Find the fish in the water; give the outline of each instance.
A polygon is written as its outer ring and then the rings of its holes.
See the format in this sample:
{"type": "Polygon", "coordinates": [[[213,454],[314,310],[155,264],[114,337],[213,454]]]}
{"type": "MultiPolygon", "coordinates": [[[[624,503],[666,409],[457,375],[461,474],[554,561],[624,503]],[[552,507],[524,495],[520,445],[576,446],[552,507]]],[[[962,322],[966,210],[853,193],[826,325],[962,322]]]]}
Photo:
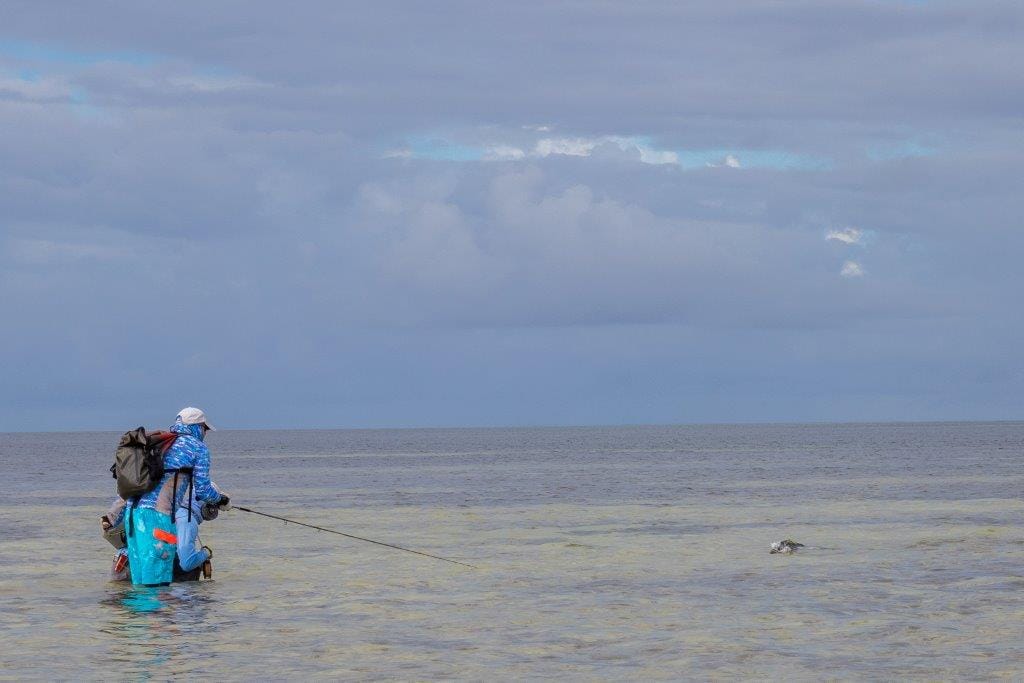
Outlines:
{"type": "Polygon", "coordinates": [[[789,539],[785,539],[771,544],[770,554],[792,554],[799,548],[804,547],[804,544],[789,539]]]}

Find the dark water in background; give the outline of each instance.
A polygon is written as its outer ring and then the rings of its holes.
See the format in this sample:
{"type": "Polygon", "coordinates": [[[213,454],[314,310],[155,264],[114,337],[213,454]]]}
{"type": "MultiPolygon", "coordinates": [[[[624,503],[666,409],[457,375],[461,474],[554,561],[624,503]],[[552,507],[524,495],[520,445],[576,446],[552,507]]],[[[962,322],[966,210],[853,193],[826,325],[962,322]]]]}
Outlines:
{"type": "Polygon", "coordinates": [[[478,564],[477,572],[232,511],[202,528],[203,539],[216,549],[214,582],[138,592],[104,580],[111,553],[95,522],[113,497],[108,468],[118,434],[0,434],[0,629],[0,676],[13,678],[217,676],[223,678],[421,678],[560,677],[591,679],[707,677],[774,678],[1020,678],[1024,673],[1024,536],[1021,532],[1024,423],[776,425],[520,429],[216,432],[210,435],[214,478],[239,504],[478,564]],[[791,557],[768,555],[768,544],[788,536],[815,547],[791,557]]]}

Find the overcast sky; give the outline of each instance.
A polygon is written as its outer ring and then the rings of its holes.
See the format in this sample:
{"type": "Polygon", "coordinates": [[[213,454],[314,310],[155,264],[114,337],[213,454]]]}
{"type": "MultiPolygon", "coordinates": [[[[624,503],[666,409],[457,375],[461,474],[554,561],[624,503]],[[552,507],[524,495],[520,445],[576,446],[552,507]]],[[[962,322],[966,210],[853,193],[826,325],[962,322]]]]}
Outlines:
{"type": "Polygon", "coordinates": [[[814,0],[647,2],[220,2],[216,3],[40,2],[4,2],[0,14],[0,430],[113,429],[165,425],[186,404],[199,405],[222,428],[440,426],[798,421],[1017,419],[1024,417],[1022,266],[1024,255],[1024,3],[1013,1],[814,0]]]}

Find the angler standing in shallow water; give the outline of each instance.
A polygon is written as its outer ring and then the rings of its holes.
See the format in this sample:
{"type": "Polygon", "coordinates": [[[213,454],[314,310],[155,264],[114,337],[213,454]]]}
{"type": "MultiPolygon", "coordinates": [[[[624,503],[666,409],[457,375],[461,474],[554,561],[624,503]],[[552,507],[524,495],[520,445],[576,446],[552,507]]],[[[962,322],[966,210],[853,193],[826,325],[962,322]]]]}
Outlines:
{"type": "MultiPolygon", "coordinates": [[[[175,519],[179,509],[183,508],[191,514],[193,500],[226,507],[230,498],[218,490],[210,479],[210,452],[204,441],[205,434],[212,429],[202,410],[189,406],[179,413],[170,431],[178,435],[173,444],[163,457],[164,473],[158,485],[150,492],[132,498],[126,503],[125,526],[132,583],[138,585],[166,585],[171,583],[177,543],[175,519]]],[[[208,549],[202,549],[203,559],[209,559],[211,554],[208,549]]]]}

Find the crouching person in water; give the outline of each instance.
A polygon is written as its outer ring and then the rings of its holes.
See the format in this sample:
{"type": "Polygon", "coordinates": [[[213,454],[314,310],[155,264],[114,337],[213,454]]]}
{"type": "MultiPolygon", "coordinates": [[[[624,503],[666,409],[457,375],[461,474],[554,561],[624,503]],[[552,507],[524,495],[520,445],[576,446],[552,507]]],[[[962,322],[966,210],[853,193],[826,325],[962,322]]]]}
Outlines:
{"type": "MultiPolygon", "coordinates": [[[[132,583],[136,585],[153,586],[167,585],[171,582],[178,539],[176,522],[178,509],[183,508],[190,514],[193,501],[225,506],[229,503],[228,497],[219,491],[210,479],[210,453],[203,441],[206,434],[211,429],[202,410],[190,407],[182,410],[169,430],[179,435],[163,457],[164,473],[160,482],[152,491],[127,501],[125,516],[125,530],[132,583]]],[[[208,549],[199,549],[200,563],[210,558],[212,554],[208,549]]],[[[194,555],[189,554],[190,561],[194,561],[194,555]]]]}
{"type": "Polygon", "coordinates": [[[100,518],[102,533],[103,537],[114,547],[117,552],[114,557],[110,576],[111,580],[122,581],[130,579],[130,571],[128,563],[127,544],[124,528],[124,519],[125,501],[118,496],[114,501],[107,513],[100,518]]]}
{"type": "MultiPolygon", "coordinates": [[[[212,577],[212,550],[201,542],[198,535],[199,524],[216,518],[220,510],[218,506],[193,499],[192,504],[187,510],[183,507],[177,509],[175,515],[177,544],[172,576],[174,582],[199,580],[200,575],[208,579],[212,577]]],[[[124,523],[125,501],[118,497],[112,504],[108,513],[100,518],[103,537],[117,550],[111,569],[111,579],[117,581],[130,580],[130,569],[124,523]]]]}

